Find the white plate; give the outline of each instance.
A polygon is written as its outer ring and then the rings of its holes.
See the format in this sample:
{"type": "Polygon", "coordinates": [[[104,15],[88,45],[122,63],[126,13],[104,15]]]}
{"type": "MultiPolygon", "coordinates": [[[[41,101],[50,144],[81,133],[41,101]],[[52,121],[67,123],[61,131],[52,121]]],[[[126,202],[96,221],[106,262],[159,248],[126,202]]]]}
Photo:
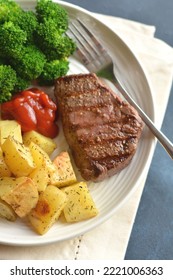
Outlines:
{"type": "MultiPolygon", "coordinates": [[[[37,235],[25,222],[18,219],[17,222],[12,223],[2,219],[0,221],[0,243],[15,245],[40,245],[69,239],[88,231],[102,223],[112,216],[117,210],[129,197],[140,183],[147,169],[147,167],[150,162],[154,146],[153,139],[147,128],[145,128],[135,156],[129,166],[117,175],[114,176],[97,184],[90,183],[89,188],[99,210],[99,215],[96,217],[83,222],[69,224],[60,222],[56,222],[54,226],[50,229],[48,233],[43,236],[37,235]]],[[[112,55],[117,64],[119,73],[123,79],[124,83],[134,98],[149,116],[154,120],[154,108],[151,90],[143,69],[133,53],[121,39],[112,31],[101,22],[95,18],[92,14],[85,10],[76,6],[63,2],[55,1],[66,8],[69,13],[70,17],[79,17],[86,21],[95,31],[104,43],[106,47],[112,55]]],[[[72,59],[71,64],[70,73],[86,72],[84,67],[74,59],[72,59]]],[[[17,1],[26,9],[33,9],[36,1],[17,1]]],[[[62,133],[57,139],[60,150],[67,147],[64,140],[62,133]]]]}

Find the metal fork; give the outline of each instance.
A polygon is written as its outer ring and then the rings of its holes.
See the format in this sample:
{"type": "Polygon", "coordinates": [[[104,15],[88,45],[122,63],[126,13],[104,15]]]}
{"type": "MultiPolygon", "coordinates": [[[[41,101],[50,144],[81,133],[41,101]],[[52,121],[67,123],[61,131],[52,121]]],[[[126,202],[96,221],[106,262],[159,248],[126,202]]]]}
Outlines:
{"type": "Polygon", "coordinates": [[[173,160],[173,145],[167,137],[158,129],[156,127],[152,121],[134,100],[129,94],[121,82],[115,75],[114,71],[115,67],[111,57],[100,42],[94,33],[90,31],[86,25],[79,19],[75,19],[70,22],[69,26],[69,30],[67,31],[67,35],[75,40],[77,45],[77,53],[81,59],[83,63],[89,71],[95,73],[100,77],[106,78],[111,81],[123,96],[138,112],[142,119],[162,145],[173,160]]]}

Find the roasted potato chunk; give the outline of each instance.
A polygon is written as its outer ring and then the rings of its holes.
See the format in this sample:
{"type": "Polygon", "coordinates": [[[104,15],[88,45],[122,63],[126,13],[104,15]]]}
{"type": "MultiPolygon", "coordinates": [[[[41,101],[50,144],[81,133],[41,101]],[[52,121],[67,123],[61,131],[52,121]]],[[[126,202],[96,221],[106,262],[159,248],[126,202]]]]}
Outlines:
{"type": "Polygon", "coordinates": [[[70,185],[76,182],[77,180],[72,166],[68,152],[61,152],[53,161],[56,167],[56,171],[51,174],[51,183],[52,185],[56,185],[58,187],[62,187],[70,185]]]}
{"type": "Polygon", "coordinates": [[[58,218],[67,202],[67,198],[65,193],[60,190],[57,187],[50,185],[46,188],[46,190],[40,194],[38,202],[35,208],[29,213],[28,217],[30,222],[33,227],[38,233],[42,235],[46,233],[58,218]]]}
{"type": "Polygon", "coordinates": [[[0,198],[6,194],[7,194],[13,190],[16,186],[23,182],[23,177],[18,178],[12,177],[1,177],[0,180],[0,198]]]}
{"type": "Polygon", "coordinates": [[[0,148],[0,177],[4,177],[7,176],[7,177],[12,175],[11,171],[10,170],[5,162],[3,155],[3,153],[1,147],[0,148]]]}
{"type": "Polygon", "coordinates": [[[37,167],[41,167],[46,166],[48,171],[50,172],[55,171],[55,167],[47,153],[41,148],[36,144],[32,142],[31,142],[28,147],[29,147],[31,154],[33,158],[34,162],[36,166],[37,167]]]}
{"type": "Polygon", "coordinates": [[[19,217],[23,217],[27,215],[31,210],[33,208],[36,206],[38,199],[38,192],[37,187],[31,179],[27,177],[14,178],[10,177],[5,177],[0,179],[0,198],[11,206],[15,212],[19,217]]]}
{"type": "Polygon", "coordinates": [[[38,192],[43,192],[50,183],[50,179],[49,168],[48,170],[47,166],[42,166],[37,168],[28,176],[36,183],[38,190],[38,192]]]}
{"type": "Polygon", "coordinates": [[[7,220],[15,222],[13,221],[15,221],[17,216],[11,206],[9,205],[4,201],[0,199],[0,217],[3,218],[7,219],[7,220]]]}
{"type": "Polygon", "coordinates": [[[2,145],[9,135],[10,136],[14,137],[14,139],[15,139],[21,143],[22,143],[23,140],[22,139],[21,126],[14,120],[0,120],[0,144],[2,145]]]}
{"type": "Polygon", "coordinates": [[[76,222],[91,218],[97,215],[98,213],[98,209],[97,209],[95,204],[85,182],[80,182],[68,187],[66,187],[61,189],[67,196],[68,200],[66,206],[65,206],[63,211],[65,218],[67,222],[76,222]]]}
{"type": "Polygon", "coordinates": [[[49,155],[55,150],[56,146],[56,145],[55,141],[50,138],[47,137],[35,131],[30,131],[23,134],[23,143],[28,146],[31,142],[35,143],[36,144],[40,147],[49,155]]]}
{"type": "Polygon", "coordinates": [[[4,142],[1,147],[3,152],[5,162],[10,170],[14,175],[18,177],[22,176],[26,176],[31,173],[32,170],[34,170],[35,166],[32,156],[30,152],[29,148],[28,148],[18,141],[13,137],[9,136],[4,142]]]}

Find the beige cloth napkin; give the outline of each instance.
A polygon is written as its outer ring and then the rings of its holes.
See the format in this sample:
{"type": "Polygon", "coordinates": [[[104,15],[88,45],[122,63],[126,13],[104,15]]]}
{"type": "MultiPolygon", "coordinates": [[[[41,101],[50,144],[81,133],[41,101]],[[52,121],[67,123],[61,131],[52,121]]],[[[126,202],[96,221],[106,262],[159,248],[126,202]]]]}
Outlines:
{"type": "MultiPolygon", "coordinates": [[[[142,183],[127,202],[118,210],[114,216],[104,223],[96,228],[80,237],[77,237],[71,240],[66,241],[49,245],[32,247],[15,247],[0,245],[0,259],[28,259],[33,260],[37,259],[62,260],[72,260],[76,259],[81,260],[108,260],[112,259],[117,260],[122,260],[124,257],[134,220],[137,211],[147,174],[145,174],[142,183]]],[[[133,51],[140,60],[147,73],[152,85],[154,94],[154,99],[156,106],[156,121],[158,126],[161,126],[167,104],[172,83],[173,69],[173,49],[161,40],[154,38],[155,27],[142,24],[119,18],[112,17],[94,14],[112,29],[117,32],[132,49],[133,51]]]]}

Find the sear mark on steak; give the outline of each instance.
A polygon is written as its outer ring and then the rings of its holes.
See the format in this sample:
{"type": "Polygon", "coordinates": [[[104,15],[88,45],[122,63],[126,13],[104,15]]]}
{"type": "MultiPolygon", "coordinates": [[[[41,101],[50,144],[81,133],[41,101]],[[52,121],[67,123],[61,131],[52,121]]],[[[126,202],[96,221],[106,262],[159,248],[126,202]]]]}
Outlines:
{"type": "Polygon", "coordinates": [[[82,177],[86,180],[90,180],[96,182],[100,181],[119,172],[129,164],[136,151],[144,124],[140,117],[134,108],[118,96],[109,88],[94,74],[90,73],[91,74],[85,74],[71,75],[58,78],[55,85],[55,94],[62,119],[63,128],[65,136],[73,155],[75,162],[81,173],[82,177]]]}

